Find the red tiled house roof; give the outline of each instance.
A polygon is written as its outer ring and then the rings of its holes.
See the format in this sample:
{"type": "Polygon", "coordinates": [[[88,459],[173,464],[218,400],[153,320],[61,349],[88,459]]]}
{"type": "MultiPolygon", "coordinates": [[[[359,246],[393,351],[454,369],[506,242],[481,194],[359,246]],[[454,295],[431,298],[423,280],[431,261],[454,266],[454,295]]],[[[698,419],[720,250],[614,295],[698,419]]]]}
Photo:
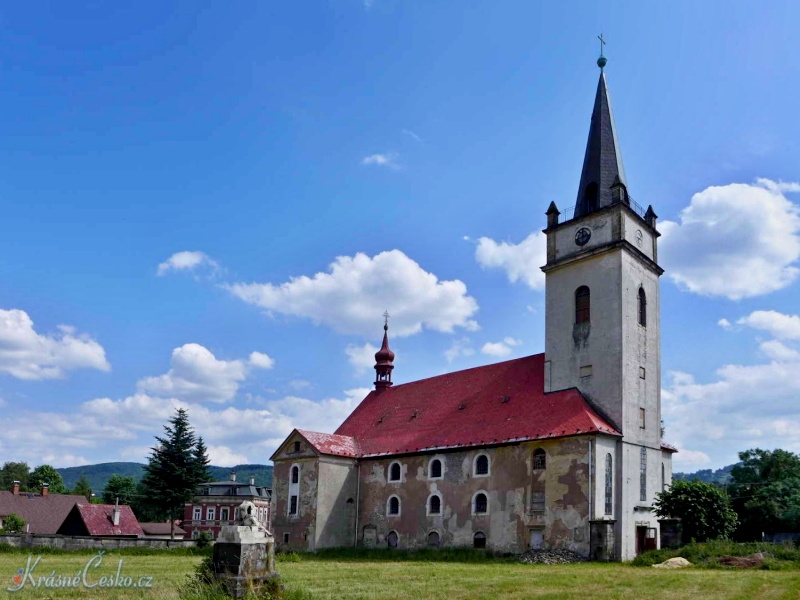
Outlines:
{"type": "Polygon", "coordinates": [[[86,498],[81,495],[72,495],[50,494],[43,496],[39,494],[21,492],[17,494],[5,490],[0,492],[0,518],[13,513],[24,519],[28,525],[27,532],[41,534],[55,534],[73,507],[80,502],[86,502],[86,498]]]}
{"type": "Polygon", "coordinates": [[[297,430],[319,453],[355,457],[365,457],[409,453],[434,449],[479,446],[593,433],[603,433],[617,436],[622,435],[590,406],[579,390],[573,388],[551,393],[544,393],[544,353],[446,374],[370,392],[333,435],[297,430]]]}
{"type": "Polygon", "coordinates": [[[113,518],[114,505],[81,503],[74,506],[58,531],[59,534],[68,535],[99,536],[134,536],[139,537],[143,536],[143,531],[130,506],[122,505],[118,507],[120,512],[118,525],[114,525],[113,518]]]}
{"type": "MultiPolygon", "coordinates": [[[[167,522],[150,522],[148,523],[139,523],[142,530],[145,535],[154,536],[162,536],[171,534],[171,523],[167,522]]],[[[174,531],[175,536],[181,538],[185,537],[186,531],[175,524],[174,531]]]]}

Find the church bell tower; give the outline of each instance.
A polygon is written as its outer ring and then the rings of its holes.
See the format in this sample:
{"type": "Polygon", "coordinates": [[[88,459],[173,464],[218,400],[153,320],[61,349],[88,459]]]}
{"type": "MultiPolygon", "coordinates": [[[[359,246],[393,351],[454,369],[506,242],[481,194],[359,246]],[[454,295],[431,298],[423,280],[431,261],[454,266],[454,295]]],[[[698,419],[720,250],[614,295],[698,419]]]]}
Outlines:
{"type": "Polygon", "coordinates": [[[651,206],[644,210],[629,194],[604,71],[606,61],[601,52],[599,77],[581,176],[575,206],[561,212],[553,202],[547,210],[547,263],[542,269],[546,275],[545,392],[577,387],[588,401],[623,434],[614,451],[617,487],[614,516],[617,521],[618,555],[625,560],[633,555],[634,520],[638,536],[642,518],[655,519],[650,510],[655,494],[661,491],[657,474],[664,468],[661,445],[659,276],[663,273],[657,262],[656,214],[651,206]]]}

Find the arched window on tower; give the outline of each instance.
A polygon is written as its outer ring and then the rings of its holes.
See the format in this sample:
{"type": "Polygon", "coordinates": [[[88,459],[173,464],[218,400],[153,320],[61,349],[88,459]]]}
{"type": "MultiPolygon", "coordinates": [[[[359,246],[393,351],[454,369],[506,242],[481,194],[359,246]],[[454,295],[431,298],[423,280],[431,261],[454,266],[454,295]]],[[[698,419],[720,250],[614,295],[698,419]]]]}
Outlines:
{"type": "Polygon", "coordinates": [[[580,286],[575,293],[575,324],[587,322],[586,323],[590,322],[590,289],[586,286],[580,286]]]}
{"type": "Polygon", "coordinates": [[[646,318],[647,314],[646,307],[647,303],[645,290],[640,286],[638,293],[638,321],[639,325],[646,327],[646,318]]]}
{"type": "Polygon", "coordinates": [[[605,474],[605,515],[613,515],[613,461],[612,456],[609,452],[606,457],[605,474]]]}

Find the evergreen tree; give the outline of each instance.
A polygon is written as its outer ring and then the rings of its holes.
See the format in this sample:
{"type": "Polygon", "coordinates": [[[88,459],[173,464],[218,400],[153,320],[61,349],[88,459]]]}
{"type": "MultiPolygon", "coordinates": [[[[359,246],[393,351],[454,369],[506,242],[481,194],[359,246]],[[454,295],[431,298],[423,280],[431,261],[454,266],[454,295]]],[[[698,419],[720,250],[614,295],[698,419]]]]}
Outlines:
{"type": "Polygon", "coordinates": [[[63,494],[67,492],[61,474],[55,468],[50,465],[45,464],[39,466],[30,473],[29,480],[29,485],[31,490],[38,491],[44,482],[48,484],[49,493],[58,494],[63,494]]]}
{"type": "Polygon", "coordinates": [[[82,473],[75,486],[74,491],[75,494],[84,496],[89,501],[91,501],[92,489],[89,481],[85,474],[82,473]]]}
{"type": "Polygon", "coordinates": [[[114,474],[107,480],[102,497],[104,504],[114,504],[118,500],[120,504],[129,504],[133,501],[137,491],[137,485],[134,478],[114,474]]]}
{"type": "Polygon", "coordinates": [[[152,513],[160,519],[169,519],[171,526],[171,536],[174,537],[174,521],[181,516],[186,501],[190,500],[195,493],[198,485],[207,479],[207,461],[205,445],[201,444],[198,452],[198,441],[189,423],[187,410],[179,409],[164,428],[166,434],[163,438],[156,436],[157,446],[151,449],[151,454],[144,469],[144,475],[141,482],[144,503],[152,513]]]}
{"type": "Polygon", "coordinates": [[[193,454],[194,458],[194,466],[196,473],[195,473],[198,483],[209,482],[211,478],[209,467],[210,461],[202,436],[199,436],[197,440],[193,454]]]}

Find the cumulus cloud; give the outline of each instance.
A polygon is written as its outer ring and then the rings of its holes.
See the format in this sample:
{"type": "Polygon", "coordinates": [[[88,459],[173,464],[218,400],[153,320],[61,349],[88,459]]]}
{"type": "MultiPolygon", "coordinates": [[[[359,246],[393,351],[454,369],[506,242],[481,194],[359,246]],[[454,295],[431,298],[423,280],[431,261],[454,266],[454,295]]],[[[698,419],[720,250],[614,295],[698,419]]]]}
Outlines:
{"type": "Polygon", "coordinates": [[[540,232],[534,232],[517,245],[506,242],[497,242],[490,238],[484,237],[479,238],[475,253],[475,259],[483,269],[499,269],[505,271],[509,281],[514,283],[520,280],[532,290],[543,290],[545,283],[544,273],[540,269],[546,262],[546,236],[540,232]]]}
{"type": "MultiPolygon", "coordinates": [[[[785,338],[781,341],[775,339],[762,342],[757,346],[761,356],[765,356],[768,362],[757,362],[753,364],[730,364],[720,367],[707,382],[698,382],[692,374],[673,372],[666,378],[667,383],[662,391],[663,413],[667,426],[667,439],[675,442],[681,451],[675,458],[677,465],[696,466],[697,451],[709,455],[717,452],[722,439],[726,446],[738,450],[754,447],[779,447],[796,452],[800,450],[800,439],[796,434],[800,421],[800,408],[796,402],[800,392],[800,352],[797,341],[785,338]]],[[[736,322],[750,325],[747,317],[736,322]]],[[[732,460],[736,456],[727,456],[725,460],[732,460]]]]}
{"type": "Polygon", "coordinates": [[[464,336],[462,339],[454,340],[449,349],[445,351],[445,357],[448,363],[452,363],[457,358],[471,356],[475,354],[475,350],[470,345],[470,340],[464,336]]]}
{"type": "Polygon", "coordinates": [[[506,337],[502,342],[486,342],[481,349],[481,352],[486,355],[501,357],[510,355],[513,347],[521,344],[521,341],[511,337],[506,337]]]}
{"type": "Polygon", "coordinates": [[[211,352],[200,344],[189,343],[173,350],[170,370],[164,375],[142,378],[136,386],[141,393],[164,397],[173,397],[190,401],[201,401],[224,402],[232,400],[239,389],[239,384],[246,379],[249,367],[268,369],[273,367],[274,361],[264,353],[253,352],[247,361],[239,360],[226,361],[217,359],[211,352]]]}
{"type": "Polygon", "coordinates": [[[471,318],[478,311],[478,304],[467,292],[466,285],[459,280],[441,281],[399,250],[384,251],[372,257],[359,253],[352,257],[340,256],[331,264],[328,272],[319,272],[312,277],[304,276],[294,277],[282,284],[260,283],[240,283],[224,286],[233,294],[243,300],[267,310],[307,318],[330,327],[341,333],[375,337],[379,333],[380,315],[388,308],[392,315],[391,334],[399,337],[413,335],[425,329],[451,333],[457,326],[469,330],[478,329],[477,323],[471,318]]]}
{"type": "Polygon", "coordinates": [[[375,364],[375,354],[379,348],[369,343],[366,343],[362,346],[351,344],[347,345],[345,349],[345,353],[348,357],[348,361],[354,368],[356,374],[362,374],[373,368],[375,364]]]}
{"type": "Polygon", "coordinates": [[[796,315],[786,315],[773,310],[768,311],[755,311],[748,315],[737,320],[737,324],[744,325],[756,329],[766,331],[776,338],[790,340],[800,340],[800,316],[796,315]]]}
{"type": "Polygon", "coordinates": [[[388,153],[378,153],[364,157],[361,162],[362,165],[373,165],[387,167],[394,169],[399,168],[398,160],[399,156],[397,153],[392,152],[388,153]]]}
{"type": "Polygon", "coordinates": [[[201,251],[181,251],[172,255],[165,261],[159,264],[157,268],[157,275],[162,276],[172,271],[193,271],[200,268],[208,268],[215,272],[219,267],[218,263],[201,251]]]}
{"type": "Polygon", "coordinates": [[[763,295],[784,288],[793,282],[800,271],[795,265],[800,255],[800,208],[783,194],[800,190],[800,184],[757,179],[755,184],[734,184],[710,187],[694,195],[689,206],[680,212],[680,222],[663,221],[659,228],[663,235],[660,244],[660,257],[669,277],[684,289],[701,295],[725,297],[734,300],[763,295]]]}
{"type": "Polygon", "coordinates": [[[216,446],[208,446],[208,456],[211,464],[215,466],[231,467],[242,464],[249,464],[250,462],[246,456],[235,452],[227,446],[221,445],[216,446]]]}
{"type": "Polygon", "coordinates": [[[25,311],[17,309],[5,310],[0,309],[0,373],[6,373],[16,378],[26,380],[38,380],[64,377],[65,371],[86,368],[109,372],[110,366],[106,358],[104,348],[87,334],[78,334],[74,327],[64,325],[58,326],[58,332],[50,335],[39,334],[35,331],[33,321],[25,311]]]}

